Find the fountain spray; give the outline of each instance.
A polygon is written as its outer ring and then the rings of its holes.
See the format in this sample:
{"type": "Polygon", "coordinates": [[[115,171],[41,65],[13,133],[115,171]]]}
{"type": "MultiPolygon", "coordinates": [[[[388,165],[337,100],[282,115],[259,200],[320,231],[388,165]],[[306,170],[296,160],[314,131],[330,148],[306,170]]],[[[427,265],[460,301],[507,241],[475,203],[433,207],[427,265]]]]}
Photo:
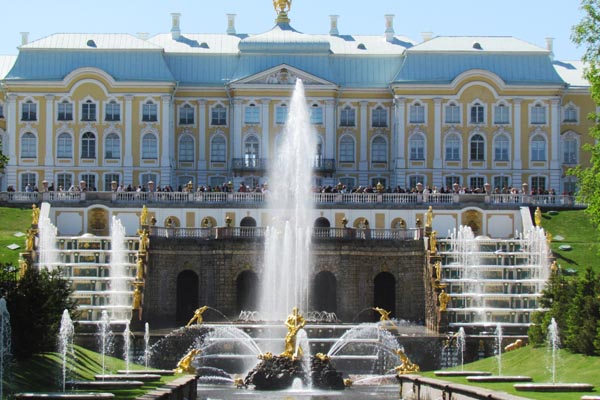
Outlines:
{"type": "Polygon", "coordinates": [[[59,353],[61,354],[62,366],[62,391],[65,392],[66,390],[67,364],[67,359],[68,355],[73,353],[73,347],[74,327],[70,316],[68,310],[65,309],[62,315],[59,332],[59,353]]]}

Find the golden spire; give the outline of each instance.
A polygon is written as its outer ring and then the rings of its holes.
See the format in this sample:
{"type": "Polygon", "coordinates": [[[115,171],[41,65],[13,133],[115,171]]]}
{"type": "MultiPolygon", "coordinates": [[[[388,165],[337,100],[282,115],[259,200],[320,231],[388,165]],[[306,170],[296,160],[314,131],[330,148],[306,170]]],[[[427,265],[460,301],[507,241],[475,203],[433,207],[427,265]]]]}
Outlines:
{"type": "Polygon", "coordinates": [[[273,5],[278,16],[277,15],[276,23],[289,23],[290,21],[288,17],[288,12],[290,11],[291,7],[292,0],[273,0],[273,5]]]}

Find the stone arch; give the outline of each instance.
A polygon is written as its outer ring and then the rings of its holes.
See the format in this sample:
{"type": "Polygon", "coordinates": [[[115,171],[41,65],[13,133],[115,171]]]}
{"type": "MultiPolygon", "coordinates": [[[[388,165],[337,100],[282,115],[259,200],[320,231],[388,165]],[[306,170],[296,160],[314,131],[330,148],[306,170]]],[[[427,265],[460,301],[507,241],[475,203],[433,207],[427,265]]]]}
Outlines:
{"type": "Polygon", "coordinates": [[[184,325],[191,319],[194,314],[194,312],[199,306],[199,277],[193,270],[184,270],[177,275],[176,292],[176,324],[179,326],[184,325]]]}
{"type": "MultiPolygon", "coordinates": [[[[396,279],[390,272],[381,272],[374,277],[374,294],[373,303],[374,307],[380,307],[390,312],[390,316],[394,317],[396,313],[396,279]]],[[[375,313],[373,316],[379,318],[375,313]]]]}
{"type": "Polygon", "coordinates": [[[337,280],[334,274],[329,271],[321,271],[314,277],[313,292],[311,297],[313,305],[312,306],[314,311],[324,311],[336,313],[337,311],[337,280]]]}
{"type": "Polygon", "coordinates": [[[314,235],[320,237],[328,237],[330,232],[329,228],[331,227],[330,221],[326,218],[324,217],[318,217],[314,222],[314,235]]]}
{"type": "Polygon", "coordinates": [[[258,304],[258,278],[256,272],[247,269],[239,274],[236,280],[236,290],[237,296],[236,300],[237,310],[238,315],[242,311],[256,311],[258,304]]]}
{"type": "Polygon", "coordinates": [[[174,216],[170,216],[166,218],[165,219],[163,224],[163,226],[167,227],[170,223],[170,227],[177,228],[181,226],[180,219],[174,216]]]}
{"type": "Polygon", "coordinates": [[[257,225],[257,224],[256,220],[252,217],[247,216],[247,217],[242,218],[240,222],[240,227],[256,227],[257,225]]]}
{"type": "Polygon", "coordinates": [[[397,217],[399,218],[394,218],[391,222],[391,226],[390,224],[391,229],[406,229],[407,227],[406,221],[402,218],[397,217]]]}
{"type": "Polygon", "coordinates": [[[462,214],[461,221],[461,225],[469,226],[473,232],[474,236],[478,236],[482,234],[483,230],[483,212],[476,210],[473,209],[466,211],[462,214]]]}

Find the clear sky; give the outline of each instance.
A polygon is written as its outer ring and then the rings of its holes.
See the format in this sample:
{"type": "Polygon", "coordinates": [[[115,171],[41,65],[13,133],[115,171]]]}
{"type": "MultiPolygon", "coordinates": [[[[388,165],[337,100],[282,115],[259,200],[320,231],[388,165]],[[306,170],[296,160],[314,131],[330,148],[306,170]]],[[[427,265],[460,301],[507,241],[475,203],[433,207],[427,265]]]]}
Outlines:
{"type": "MultiPolygon", "coordinates": [[[[421,42],[421,32],[430,31],[435,35],[513,36],[545,48],[545,37],[554,37],[554,53],[558,60],[578,60],[584,50],[576,47],[570,40],[571,28],[583,17],[577,0],[323,0],[293,0],[290,15],[292,27],[302,32],[320,34],[329,33],[329,14],[340,15],[338,27],[341,34],[384,34],[384,14],[395,14],[394,27],[396,33],[421,42]]],[[[20,32],[29,32],[30,42],[55,33],[147,33],[151,35],[170,32],[172,11],[181,13],[181,33],[224,33],[227,25],[226,13],[236,13],[236,28],[238,33],[258,34],[267,31],[274,25],[275,12],[271,0],[108,0],[94,1],[72,0],[1,0],[0,5],[0,54],[16,54],[21,40],[20,32]]]]}

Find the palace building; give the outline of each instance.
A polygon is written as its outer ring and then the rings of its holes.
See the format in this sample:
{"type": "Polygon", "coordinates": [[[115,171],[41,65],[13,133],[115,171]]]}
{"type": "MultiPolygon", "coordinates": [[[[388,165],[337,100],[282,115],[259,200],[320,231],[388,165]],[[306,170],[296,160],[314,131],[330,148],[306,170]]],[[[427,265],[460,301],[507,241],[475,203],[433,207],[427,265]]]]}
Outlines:
{"type": "Polygon", "coordinates": [[[392,15],[386,15],[381,35],[363,36],[338,31],[338,16],[331,16],[329,34],[307,34],[294,29],[286,12],[280,9],[273,28],[261,34],[237,33],[234,14],[228,15],[226,32],[210,34],[184,33],[180,14],[173,14],[170,32],[153,36],[118,34],[56,34],[29,42],[26,34],[16,56],[0,56],[0,138],[9,162],[0,178],[0,192],[11,186],[19,192],[46,182],[65,189],[84,180],[88,188],[109,192],[112,183],[175,188],[188,185],[221,186],[226,182],[253,187],[268,181],[267,169],[277,150],[295,80],[303,79],[317,143],[314,160],[315,185],[375,186],[378,182],[391,189],[412,189],[419,183],[440,189],[454,186],[482,188],[489,183],[494,188],[514,187],[568,193],[575,191],[575,178],[565,174],[571,166],[589,164],[589,155],[582,152],[583,144],[590,143],[588,114],[596,109],[589,93],[589,85],[582,77],[582,63],[555,60],[550,38],[543,48],[512,37],[447,37],[425,33],[420,41],[396,35],[392,15]]]}

